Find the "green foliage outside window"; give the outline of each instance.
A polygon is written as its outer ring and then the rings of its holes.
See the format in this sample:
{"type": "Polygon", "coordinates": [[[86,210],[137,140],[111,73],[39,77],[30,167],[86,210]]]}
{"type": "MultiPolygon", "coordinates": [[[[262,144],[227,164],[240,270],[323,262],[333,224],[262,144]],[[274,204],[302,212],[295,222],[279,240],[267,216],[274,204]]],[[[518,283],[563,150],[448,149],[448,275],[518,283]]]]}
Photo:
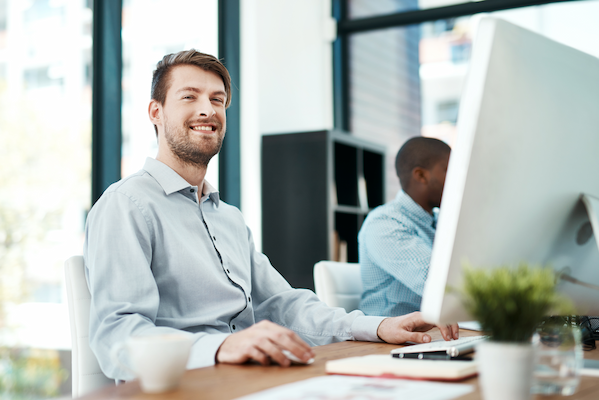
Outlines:
{"type": "Polygon", "coordinates": [[[0,352],[0,400],[28,400],[47,399],[59,395],[60,384],[67,378],[68,373],[61,366],[57,351],[51,350],[11,349],[3,348],[0,352]]]}
{"type": "Polygon", "coordinates": [[[60,123],[42,117],[37,106],[31,98],[17,98],[13,95],[9,95],[5,83],[0,80],[0,159],[2,163],[0,170],[0,291],[0,399],[47,399],[60,394],[58,390],[68,373],[60,367],[58,352],[53,350],[34,350],[18,343],[18,326],[8,318],[8,310],[22,303],[36,301],[35,292],[51,286],[53,293],[58,293],[63,275],[63,264],[68,254],[60,255],[65,243],[83,241],[65,229],[65,220],[74,215],[81,215],[81,221],[89,197],[90,161],[90,125],[75,126],[66,118],[60,123]]]}

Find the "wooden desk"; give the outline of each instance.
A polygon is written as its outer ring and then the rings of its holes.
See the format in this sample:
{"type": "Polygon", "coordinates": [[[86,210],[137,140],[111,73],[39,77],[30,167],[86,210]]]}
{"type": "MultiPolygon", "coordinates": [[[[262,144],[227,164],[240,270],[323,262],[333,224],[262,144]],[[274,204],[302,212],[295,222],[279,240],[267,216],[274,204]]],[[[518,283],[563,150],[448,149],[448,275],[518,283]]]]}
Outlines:
{"type": "MultiPolygon", "coordinates": [[[[180,387],[175,391],[158,395],[146,394],[142,393],[138,383],[134,381],[118,386],[111,386],[81,398],[88,400],[122,399],[133,400],[185,400],[190,399],[223,400],[232,399],[280,385],[318,376],[325,375],[325,361],[355,356],[374,354],[387,354],[399,345],[364,342],[341,342],[328,345],[315,347],[315,362],[308,366],[293,366],[286,368],[273,365],[265,367],[253,364],[239,365],[233,365],[221,364],[210,367],[187,371],[183,378],[180,387]]],[[[542,400],[560,399],[565,400],[596,400],[599,396],[599,377],[582,377],[580,386],[575,394],[569,397],[555,396],[536,396],[535,399],[542,400]]],[[[474,385],[475,391],[458,399],[464,400],[478,400],[482,399],[477,377],[460,382],[474,385]]],[[[599,348],[590,352],[585,352],[585,358],[599,359],[599,348]]],[[[461,336],[472,336],[480,333],[468,331],[461,331],[461,336]]],[[[431,336],[436,339],[441,337],[439,331],[432,331],[431,336]]]]}

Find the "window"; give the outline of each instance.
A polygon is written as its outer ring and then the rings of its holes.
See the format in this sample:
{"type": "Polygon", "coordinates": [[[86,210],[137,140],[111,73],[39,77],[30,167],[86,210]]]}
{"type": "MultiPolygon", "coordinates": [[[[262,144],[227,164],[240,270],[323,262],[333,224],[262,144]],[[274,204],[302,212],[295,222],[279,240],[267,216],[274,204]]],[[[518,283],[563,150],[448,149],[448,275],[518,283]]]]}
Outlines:
{"type": "MultiPolygon", "coordinates": [[[[173,0],[165,1],[151,0],[123,0],[123,57],[122,152],[122,177],[130,175],[143,167],[146,157],[155,157],[157,152],[157,143],[154,128],[149,120],[147,112],[150,96],[152,73],[157,63],[164,55],[191,48],[218,56],[218,7],[217,0],[173,0]]],[[[213,186],[218,187],[218,156],[210,162],[207,179],[213,186]]]]}
{"type": "Polygon", "coordinates": [[[420,10],[444,6],[467,3],[475,1],[485,1],[483,0],[378,0],[374,1],[370,0],[350,0],[348,4],[349,6],[349,18],[362,18],[380,16],[399,12],[420,10]]]}
{"type": "MultiPolygon", "coordinates": [[[[83,28],[92,22],[92,10],[82,2],[39,0],[25,2],[2,0],[0,4],[0,158],[2,165],[0,172],[0,284],[0,346],[24,349],[54,349],[49,355],[48,364],[42,364],[65,378],[67,372],[58,370],[56,350],[70,350],[68,315],[64,293],[64,261],[69,257],[82,252],[85,215],[90,206],[91,102],[91,85],[88,77],[91,54],[91,33],[83,28]]],[[[37,387],[35,374],[22,381],[4,383],[24,386],[41,397],[49,397],[57,392],[46,392],[37,387]]],[[[2,365],[6,368],[5,352],[2,352],[2,365]]]]}
{"type": "Polygon", "coordinates": [[[448,100],[437,103],[437,117],[436,119],[437,123],[446,123],[456,124],[459,105],[459,102],[456,100],[448,100]]]}
{"type": "MultiPolygon", "coordinates": [[[[452,145],[457,135],[456,125],[459,113],[459,103],[465,79],[478,20],[486,14],[476,14],[471,16],[453,16],[443,19],[422,23],[382,29],[375,28],[348,34],[347,38],[348,48],[347,54],[349,89],[347,97],[349,116],[349,128],[352,134],[387,146],[386,169],[387,200],[391,200],[399,189],[394,166],[395,155],[406,139],[418,135],[436,137],[452,145]]],[[[496,11],[491,14],[547,36],[553,39],[599,57],[595,38],[599,36],[599,27],[594,18],[599,12],[599,1],[560,2],[543,5],[496,11]]],[[[413,8],[412,0],[371,2],[360,0],[349,0],[348,5],[348,15],[362,17],[394,12],[413,8]]],[[[453,1],[419,1],[420,8],[425,8],[432,4],[438,7],[457,3],[453,1]]]]}

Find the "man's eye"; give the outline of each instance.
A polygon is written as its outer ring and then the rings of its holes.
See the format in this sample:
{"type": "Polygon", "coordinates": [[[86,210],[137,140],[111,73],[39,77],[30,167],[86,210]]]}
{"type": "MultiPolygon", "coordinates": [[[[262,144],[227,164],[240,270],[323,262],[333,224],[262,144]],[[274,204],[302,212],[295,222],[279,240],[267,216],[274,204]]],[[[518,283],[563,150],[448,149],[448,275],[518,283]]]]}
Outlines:
{"type": "Polygon", "coordinates": [[[221,99],[219,98],[218,98],[214,98],[211,100],[221,103],[225,102],[221,99]]]}

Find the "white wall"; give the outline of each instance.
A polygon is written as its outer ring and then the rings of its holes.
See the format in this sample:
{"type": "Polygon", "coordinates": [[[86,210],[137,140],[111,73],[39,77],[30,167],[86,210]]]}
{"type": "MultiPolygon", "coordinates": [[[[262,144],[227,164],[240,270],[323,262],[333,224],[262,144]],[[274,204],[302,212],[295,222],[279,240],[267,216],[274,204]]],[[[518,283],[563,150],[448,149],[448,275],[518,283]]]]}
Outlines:
{"type": "Polygon", "coordinates": [[[242,193],[241,208],[248,225],[252,230],[257,247],[261,248],[261,138],[265,134],[286,133],[329,129],[333,127],[332,50],[331,44],[335,37],[335,26],[331,16],[331,0],[243,0],[241,4],[241,170],[242,193]]]}

